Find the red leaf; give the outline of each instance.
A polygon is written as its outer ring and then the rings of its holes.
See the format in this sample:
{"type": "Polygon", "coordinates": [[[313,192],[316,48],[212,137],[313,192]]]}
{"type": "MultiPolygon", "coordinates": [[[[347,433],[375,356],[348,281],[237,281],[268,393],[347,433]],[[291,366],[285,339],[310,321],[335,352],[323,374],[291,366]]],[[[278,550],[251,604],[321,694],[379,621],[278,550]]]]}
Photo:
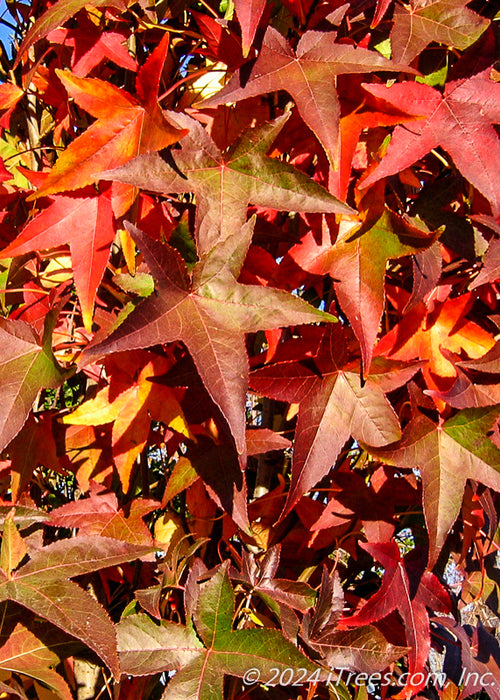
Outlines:
{"type": "Polygon", "coordinates": [[[428,85],[411,82],[398,83],[391,86],[364,84],[365,89],[390,107],[421,115],[415,122],[402,126],[397,126],[393,133],[391,142],[381,163],[359,186],[368,187],[382,178],[400,172],[440,145],[452,158],[457,168],[489,201],[495,215],[500,214],[500,196],[497,186],[500,176],[500,142],[492,123],[500,122],[500,84],[489,79],[489,70],[465,80],[450,81],[446,84],[444,95],[428,85]]]}
{"type": "Polygon", "coordinates": [[[467,320],[465,316],[471,301],[470,294],[464,294],[437,305],[431,314],[422,304],[406,314],[403,320],[380,340],[376,349],[376,354],[401,360],[419,359],[428,361],[422,370],[428,388],[438,392],[447,389],[456,374],[453,364],[441,351],[441,347],[454,352],[465,351],[470,358],[479,358],[494,345],[494,338],[474,322],[467,320]]]}
{"type": "Polygon", "coordinates": [[[242,29],[242,45],[243,57],[247,56],[251,47],[260,21],[266,5],[266,0],[236,0],[234,2],[236,13],[242,29]]]}
{"type": "Polygon", "coordinates": [[[391,465],[421,470],[424,512],[429,538],[429,564],[434,564],[444,544],[447,535],[458,516],[467,479],[478,481],[495,490],[500,492],[500,451],[487,436],[500,416],[500,406],[487,408],[475,408],[461,411],[444,423],[437,425],[423,414],[419,414],[405,429],[401,441],[392,446],[377,448],[367,447],[369,452],[391,465]]]}
{"type": "Polygon", "coordinates": [[[137,71],[137,64],[128,51],[126,45],[126,36],[116,32],[103,31],[85,17],[79,23],[79,27],[68,30],[58,29],[49,34],[48,39],[51,43],[74,47],[73,57],[71,65],[73,74],[80,77],[86,76],[104,60],[108,60],[126,69],[133,71],[137,71]]]}
{"type": "Polygon", "coordinates": [[[199,255],[207,254],[217,242],[240,228],[246,222],[248,204],[293,211],[352,213],[352,209],[330,194],[322,187],[289,164],[267,156],[267,152],[288,119],[290,114],[284,114],[273,121],[245,131],[227,151],[222,152],[199,122],[185,115],[168,112],[169,119],[180,128],[189,129],[190,133],[183,140],[179,149],[170,153],[166,160],[156,153],[136,158],[125,166],[100,174],[103,179],[115,180],[163,194],[167,192],[194,192],[199,200],[196,212],[197,247],[199,255]]]}
{"type": "Polygon", "coordinates": [[[384,376],[392,373],[393,387],[405,382],[418,370],[417,366],[403,368],[398,365],[377,365],[372,376],[367,376],[365,384],[361,385],[359,361],[348,362],[343,332],[335,327],[324,333],[317,333],[313,344],[299,341],[290,341],[285,348],[286,356],[281,362],[278,354],[273,363],[253,372],[250,379],[251,388],[263,395],[282,400],[300,404],[296,430],[292,467],[292,480],[283,515],[289,512],[303,495],[329,472],[349,437],[367,442],[375,442],[379,445],[387,444],[398,439],[400,435],[399,421],[384,394],[384,376]],[[309,347],[311,360],[303,359],[304,347],[309,347]]]}
{"type": "Polygon", "coordinates": [[[84,323],[87,330],[91,331],[95,296],[108,262],[110,247],[115,235],[115,231],[110,197],[112,192],[109,187],[102,194],[96,195],[93,188],[69,195],[61,195],[52,198],[51,204],[32,220],[28,224],[17,238],[2,251],[3,257],[19,256],[34,251],[54,248],[66,244],[70,247],[76,291],[80,301],[84,323]]]}
{"type": "Polygon", "coordinates": [[[410,648],[409,655],[409,677],[405,687],[397,696],[404,698],[422,689],[426,685],[425,672],[417,685],[412,685],[412,677],[422,672],[430,650],[430,629],[428,607],[437,612],[448,613],[451,608],[451,601],[445,589],[431,571],[423,571],[422,564],[415,559],[415,552],[411,552],[402,559],[396,543],[390,542],[377,544],[359,543],[362,547],[381,563],[385,570],[381,587],[361,608],[356,614],[341,621],[340,627],[346,628],[364,625],[380,620],[396,609],[404,620],[407,643],[410,648]]]}
{"type": "Polygon", "coordinates": [[[306,32],[301,38],[295,52],[281,34],[270,26],[265,35],[261,51],[246,83],[242,86],[243,78],[238,70],[228,84],[215,96],[204,101],[201,106],[205,107],[226,104],[273,91],[285,90],[293,97],[301,117],[317,137],[324,148],[332,167],[338,168],[340,110],[335,85],[336,75],[351,73],[365,73],[379,70],[390,71],[413,70],[404,65],[393,63],[376,52],[346,44],[335,43],[336,32],[306,32]]]}
{"type": "MultiPolygon", "coordinates": [[[[19,48],[14,66],[14,69],[22,57],[37,40],[48,35],[50,31],[63,24],[87,4],[86,0],[60,0],[47,9],[43,15],[32,25],[24,38],[19,48]]],[[[126,0],[93,0],[93,7],[110,6],[125,10],[127,5],[126,0]]]]}
{"type": "Polygon", "coordinates": [[[190,280],[183,260],[175,249],[154,242],[130,224],[127,228],[139,246],[157,283],[157,293],[142,303],[137,310],[103,343],[87,350],[83,355],[87,360],[123,350],[148,347],[162,342],[183,341],[190,353],[207,390],[220,409],[231,431],[243,465],[246,458],[245,411],[248,365],[244,343],[244,333],[261,329],[334,319],[290,294],[275,289],[239,284],[236,280],[250,242],[253,230],[253,221],[249,221],[239,233],[229,237],[217,246],[197,264],[190,280]]]}

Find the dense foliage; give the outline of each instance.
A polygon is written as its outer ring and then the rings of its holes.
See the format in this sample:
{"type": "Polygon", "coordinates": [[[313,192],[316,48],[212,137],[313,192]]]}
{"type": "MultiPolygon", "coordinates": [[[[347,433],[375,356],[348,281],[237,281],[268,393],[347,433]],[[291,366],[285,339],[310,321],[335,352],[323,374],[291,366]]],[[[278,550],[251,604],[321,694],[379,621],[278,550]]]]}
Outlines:
{"type": "Polygon", "coordinates": [[[101,0],[9,1],[7,20],[15,36],[14,56],[4,49],[0,58],[0,520],[0,697],[114,700],[372,699],[421,697],[458,700],[476,694],[500,700],[499,596],[500,390],[499,298],[500,242],[500,93],[496,7],[485,0],[351,0],[101,0]]]}

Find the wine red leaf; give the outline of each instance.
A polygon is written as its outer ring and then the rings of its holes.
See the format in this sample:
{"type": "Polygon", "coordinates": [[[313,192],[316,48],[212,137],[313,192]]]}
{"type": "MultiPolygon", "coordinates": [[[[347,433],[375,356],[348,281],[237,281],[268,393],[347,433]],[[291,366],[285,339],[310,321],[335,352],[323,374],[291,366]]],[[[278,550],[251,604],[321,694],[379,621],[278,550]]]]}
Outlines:
{"type": "Polygon", "coordinates": [[[392,62],[376,52],[335,41],[337,32],[308,31],[302,36],[295,52],[278,30],[268,27],[261,50],[246,82],[241,72],[237,71],[226,86],[219,93],[200,104],[204,107],[226,104],[273,91],[285,90],[293,97],[302,118],[322,144],[332,166],[337,170],[338,162],[340,109],[335,86],[335,77],[342,74],[363,73],[378,71],[413,71],[406,66],[392,62]]]}

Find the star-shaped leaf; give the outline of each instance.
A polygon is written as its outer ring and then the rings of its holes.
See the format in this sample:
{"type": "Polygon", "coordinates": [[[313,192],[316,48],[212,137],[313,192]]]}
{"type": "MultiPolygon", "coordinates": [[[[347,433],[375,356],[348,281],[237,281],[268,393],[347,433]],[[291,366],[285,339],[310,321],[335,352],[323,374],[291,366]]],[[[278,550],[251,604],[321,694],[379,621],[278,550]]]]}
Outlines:
{"type": "Polygon", "coordinates": [[[96,174],[111,167],[119,166],[137,155],[165,148],[183,137],[187,132],[172,125],[165,117],[157,101],[157,92],[163,66],[168,49],[168,35],[166,35],[138,73],[136,87],[139,99],[108,82],[95,78],[81,78],[67,71],[57,70],[57,75],[72,98],[86,111],[96,118],[95,122],[63,151],[47,178],[34,196],[38,197],[84,187],[93,183],[98,179],[96,174]]]}
{"type": "Polygon", "coordinates": [[[268,549],[260,561],[253,555],[243,551],[241,572],[230,570],[231,579],[245,585],[254,593],[259,594],[270,608],[278,613],[282,605],[306,612],[314,605],[316,598],[316,593],[309,585],[302,581],[296,581],[280,578],[275,578],[280,561],[281,545],[276,545],[268,549]]]}
{"type": "Polygon", "coordinates": [[[277,630],[265,629],[232,629],[235,601],[234,593],[228,577],[226,562],[210,580],[202,585],[193,615],[193,621],[196,633],[190,628],[163,621],[160,626],[144,615],[126,616],[117,626],[119,656],[123,672],[132,675],[159,673],[170,670],[177,670],[176,674],[170,679],[162,700],[213,700],[223,697],[223,684],[225,674],[242,678],[249,669],[259,670],[261,683],[271,679],[275,668],[281,672],[286,669],[290,669],[299,676],[299,670],[304,668],[308,675],[316,673],[319,679],[327,676],[328,672],[323,671],[303,654],[277,630]]]}
{"type": "Polygon", "coordinates": [[[199,374],[210,395],[221,411],[233,435],[237,449],[244,464],[246,451],[245,428],[245,406],[248,371],[248,361],[245,348],[245,333],[263,329],[322,321],[333,321],[333,317],[310,306],[300,298],[277,289],[240,284],[236,281],[251,240],[254,221],[250,220],[242,229],[214,247],[195,267],[190,279],[184,262],[176,250],[153,241],[133,226],[127,224],[127,228],[142,252],[157,284],[156,293],[141,303],[132,315],[103,342],[87,350],[83,357],[89,359],[96,358],[112,352],[149,347],[162,342],[183,341],[194,361],[199,374]]]}
{"type": "Polygon", "coordinates": [[[196,224],[199,255],[207,253],[221,236],[225,237],[241,227],[246,221],[248,203],[288,211],[352,213],[351,209],[330,194],[326,190],[289,164],[265,155],[290,115],[286,113],[272,122],[246,131],[227,152],[222,153],[200,123],[184,114],[167,112],[169,120],[180,129],[189,129],[190,133],[182,141],[178,150],[172,150],[166,160],[158,154],[150,154],[136,158],[125,166],[100,175],[101,178],[115,180],[164,194],[194,192],[197,198],[196,224]]]}
{"type": "Polygon", "coordinates": [[[432,42],[440,43],[463,50],[472,45],[481,35],[489,25],[489,20],[466,7],[470,0],[410,0],[409,5],[396,3],[395,5],[391,35],[392,56],[393,60],[409,63],[427,46],[432,42]]]}
{"type": "Polygon", "coordinates": [[[73,412],[63,417],[62,422],[66,424],[79,425],[103,425],[112,422],[112,448],[114,461],[125,493],[129,490],[134,463],[146,445],[150,430],[152,420],[161,422],[187,437],[192,437],[181,407],[173,390],[152,381],[156,377],[165,373],[170,368],[170,364],[166,358],[146,352],[134,354],[132,362],[136,361],[133,370],[135,377],[128,374],[122,377],[114,371],[121,365],[110,367],[111,372],[110,383],[98,392],[96,396],[79,405],[73,412]]]}
{"type": "MultiPolygon", "coordinates": [[[[114,566],[151,553],[154,548],[134,545],[107,537],[77,537],[58,541],[33,552],[29,561],[12,572],[0,572],[0,601],[11,600],[29,609],[69,634],[79,639],[96,652],[110,668],[115,676],[119,676],[119,669],[114,626],[106,612],[92,596],[69,579],[74,576],[92,572],[110,566],[114,566]]],[[[10,545],[3,531],[2,551],[10,545]]]]}
{"type": "Polygon", "coordinates": [[[300,497],[328,473],[349,437],[382,446],[399,439],[401,432],[397,417],[384,392],[403,384],[417,371],[418,366],[378,363],[362,385],[360,381],[360,361],[349,361],[342,328],[332,327],[307,345],[311,359],[296,361],[303,356],[303,344],[299,341],[290,341],[286,357],[281,360],[278,354],[276,362],[251,373],[250,387],[261,394],[281,400],[300,404],[295,436],[292,469],[292,478],[284,515],[295,506],[300,497]]]}
{"type": "Polygon", "coordinates": [[[430,650],[430,629],[428,607],[437,612],[448,613],[451,608],[451,602],[445,589],[432,572],[423,569],[416,549],[403,558],[396,543],[392,541],[378,544],[361,543],[362,547],[378,560],[385,569],[381,587],[354,616],[342,619],[340,626],[344,628],[363,626],[382,619],[396,609],[405,623],[405,631],[409,650],[409,676],[405,687],[400,694],[401,699],[417,692],[425,686],[425,676],[422,672],[430,650]],[[424,678],[418,683],[416,677],[424,678]]]}
{"type": "Polygon", "coordinates": [[[324,148],[332,167],[337,170],[338,161],[340,109],[336,89],[336,76],[341,74],[364,73],[376,71],[413,71],[404,65],[394,63],[376,52],[347,44],[335,43],[336,32],[307,31],[301,38],[295,51],[275,28],[269,27],[266,32],[260,53],[244,86],[241,70],[236,72],[226,86],[217,94],[202,103],[201,107],[209,107],[233,102],[273,91],[284,90],[291,95],[302,118],[316,136],[324,148]]]}
{"type": "Polygon", "coordinates": [[[14,504],[21,497],[38,466],[42,466],[59,473],[64,473],[57,452],[57,447],[54,437],[52,416],[50,412],[42,412],[35,417],[31,414],[21,430],[9,444],[8,449],[8,454],[10,461],[10,467],[9,471],[10,479],[11,497],[14,504]]]}
{"type": "Polygon", "coordinates": [[[410,113],[421,115],[415,122],[396,127],[387,151],[380,164],[359,186],[366,187],[382,178],[402,171],[439,146],[449,154],[462,175],[488,199],[495,215],[500,214],[500,196],[497,185],[500,178],[500,140],[492,124],[500,122],[500,85],[489,78],[489,70],[465,80],[448,81],[443,94],[428,85],[411,82],[401,82],[388,87],[381,85],[364,85],[365,89],[388,105],[410,113]]]}
{"type": "Polygon", "coordinates": [[[336,570],[329,574],[324,566],[321,584],[316,603],[313,609],[305,614],[301,623],[300,634],[310,648],[316,651],[330,668],[343,668],[360,673],[372,673],[383,670],[391,663],[406,653],[407,649],[390,644],[380,631],[372,625],[363,626],[352,630],[338,629],[338,624],[344,608],[344,598],[339,576],[336,570]]]}
{"type": "Polygon", "coordinates": [[[46,321],[43,341],[41,345],[31,326],[24,321],[0,318],[0,451],[14,438],[24,425],[35,399],[42,388],[56,388],[71,374],[60,368],[52,353],[51,340],[54,315],[50,314],[46,321]]]}
{"type": "Polygon", "coordinates": [[[429,537],[429,557],[430,565],[434,564],[444,544],[447,535],[458,516],[467,479],[474,480],[500,492],[500,451],[487,436],[500,415],[500,408],[496,406],[487,408],[477,408],[462,410],[445,422],[437,425],[423,414],[419,414],[405,429],[401,441],[391,446],[379,448],[364,446],[371,454],[391,465],[420,470],[423,490],[423,506],[429,537]]]}
{"type": "Polygon", "coordinates": [[[333,245],[327,239],[318,246],[313,235],[309,234],[289,252],[297,264],[312,274],[329,274],[335,281],[335,289],[341,306],[348,318],[361,346],[363,361],[363,373],[369,373],[375,343],[384,307],[384,283],[387,261],[414,254],[430,246],[436,237],[419,221],[401,217],[385,208],[380,217],[373,223],[351,229],[333,245]]]}
{"type": "Polygon", "coordinates": [[[94,188],[87,188],[73,195],[59,195],[52,198],[50,205],[28,223],[19,236],[0,252],[4,258],[22,255],[30,252],[54,248],[69,243],[71,254],[75,286],[81,306],[84,323],[87,330],[91,331],[94,303],[97,289],[101,281],[108,261],[111,244],[115,236],[115,232],[109,187],[97,196],[94,188]]]}

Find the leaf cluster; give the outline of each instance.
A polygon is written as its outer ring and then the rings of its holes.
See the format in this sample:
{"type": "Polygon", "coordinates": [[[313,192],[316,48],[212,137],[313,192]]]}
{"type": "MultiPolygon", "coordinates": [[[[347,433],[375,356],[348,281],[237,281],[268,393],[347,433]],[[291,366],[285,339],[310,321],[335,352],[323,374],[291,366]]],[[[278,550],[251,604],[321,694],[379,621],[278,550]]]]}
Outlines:
{"type": "Polygon", "coordinates": [[[500,700],[499,595],[500,402],[499,299],[500,182],[498,20],[494,3],[460,0],[238,0],[226,1],[10,0],[4,21],[15,30],[13,50],[0,50],[0,694],[24,699],[307,700],[409,698],[460,700],[474,695],[500,700]]]}

